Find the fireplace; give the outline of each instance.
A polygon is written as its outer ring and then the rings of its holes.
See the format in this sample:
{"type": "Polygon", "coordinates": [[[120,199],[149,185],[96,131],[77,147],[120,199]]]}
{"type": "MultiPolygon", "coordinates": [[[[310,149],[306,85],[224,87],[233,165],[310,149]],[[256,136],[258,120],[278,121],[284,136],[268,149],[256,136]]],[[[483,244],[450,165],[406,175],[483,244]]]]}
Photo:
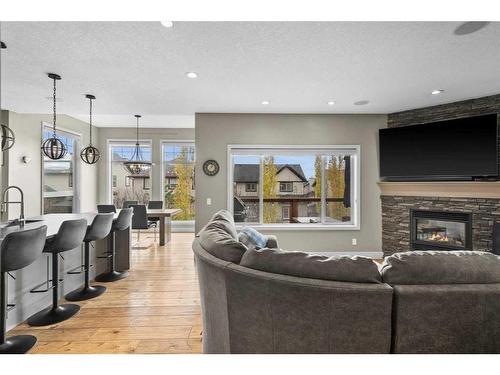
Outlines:
{"type": "Polygon", "coordinates": [[[410,209],[411,225],[411,248],[414,250],[472,250],[472,240],[471,236],[472,228],[472,216],[470,213],[437,211],[419,210],[410,209]]]}

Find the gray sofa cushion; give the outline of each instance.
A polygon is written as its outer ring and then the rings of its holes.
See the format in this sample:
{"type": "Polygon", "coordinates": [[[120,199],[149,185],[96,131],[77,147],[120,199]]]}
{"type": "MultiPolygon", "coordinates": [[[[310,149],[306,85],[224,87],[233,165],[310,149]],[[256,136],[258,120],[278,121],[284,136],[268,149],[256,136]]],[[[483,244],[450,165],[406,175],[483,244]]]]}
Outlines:
{"type": "Polygon", "coordinates": [[[246,251],[241,260],[240,265],[246,267],[266,272],[294,276],[317,279],[349,282],[372,283],[381,283],[381,278],[377,266],[371,259],[362,257],[330,257],[319,255],[314,255],[301,252],[289,252],[277,249],[264,248],[259,250],[250,249],[246,251]]]}
{"type": "Polygon", "coordinates": [[[462,251],[414,251],[412,252],[397,253],[386,258],[382,266],[381,271],[383,281],[389,284],[415,285],[424,284],[481,284],[500,283],[500,257],[490,253],[484,252],[462,251]]]}
{"type": "Polygon", "coordinates": [[[225,210],[221,210],[215,214],[210,221],[198,234],[200,245],[210,254],[220,259],[230,262],[239,263],[247,248],[244,244],[238,242],[238,235],[231,214],[225,210]]]}

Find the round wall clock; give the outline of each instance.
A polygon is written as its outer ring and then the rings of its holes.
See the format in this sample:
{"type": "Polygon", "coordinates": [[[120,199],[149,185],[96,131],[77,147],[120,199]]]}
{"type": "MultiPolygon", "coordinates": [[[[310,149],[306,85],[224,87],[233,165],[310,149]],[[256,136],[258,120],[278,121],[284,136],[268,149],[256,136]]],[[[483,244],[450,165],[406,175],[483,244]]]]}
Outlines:
{"type": "Polygon", "coordinates": [[[214,160],[208,160],[204,162],[203,166],[203,170],[206,175],[211,176],[215,176],[219,171],[219,164],[214,160]]]}

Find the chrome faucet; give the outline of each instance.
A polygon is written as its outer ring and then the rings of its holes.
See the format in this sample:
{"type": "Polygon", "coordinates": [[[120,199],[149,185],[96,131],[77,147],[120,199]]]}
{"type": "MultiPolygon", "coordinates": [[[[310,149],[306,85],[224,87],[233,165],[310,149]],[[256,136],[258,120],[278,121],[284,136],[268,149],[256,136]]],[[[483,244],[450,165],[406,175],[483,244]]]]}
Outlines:
{"type": "Polygon", "coordinates": [[[7,205],[10,204],[19,204],[20,206],[20,215],[18,219],[19,224],[20,226],[24,226],[25,219],[24,214],[24,194],[21,188],[13,185],[6,188],[3,193],[2,198],[1,208],[1,212],[7,212],[7,205]],[[20,201],[8,201],[6,200],[7,192],[11,189],[16,189],[19,191],[20,195],[20,201]]]}

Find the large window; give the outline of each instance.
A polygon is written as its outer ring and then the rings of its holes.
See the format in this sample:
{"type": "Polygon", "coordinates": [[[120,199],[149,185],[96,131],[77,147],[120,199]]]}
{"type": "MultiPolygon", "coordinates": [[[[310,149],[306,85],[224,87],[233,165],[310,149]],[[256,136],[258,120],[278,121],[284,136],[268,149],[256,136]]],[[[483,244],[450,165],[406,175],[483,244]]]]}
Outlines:
{"type": "Polygon", "coordinates": [[[181,208],[181,213],[173,217],[173,221],[194,221],[195,213],[194,205],[195,201],[195,181],[194,172],[195,150],[194,142],[166,142],[162,144],[163,166],[163,188],[164,204],[166,208],[181,208]]]}
{"type": "MultiPolygon", "coordinates": [[[[62,159],[56,160],[52,160],[43,154],[43,179],[42,177],[43,185],[43,214],[58,213],[68,213],[79,212],[79,206],[78,189],[79,185],[78,176],[78,155],[80,136],[67,132],[58,129],[57,135],[67,147],[67,153],[62,159]]],[[[53,136],[53,131],[51,126],[43,125],[42,137],[43,135],[43,141],[53,136]]]]}
{"type": "Polygon", "coordinates": [[[229,167],[228,207],[233,213],[236,222],[276,226],[319,227],[326,228],[355,229],[359,228],[359,146],[317,146],[311,147],[299,146],[261,147],[229,145],[228,153],[229,167]]]}
{"type": "MultiPolygon", "coordinates": [[[[135,150],[135,141],[113,141],[109,143],[110,161],[110,175],[111,195],[113,204],[118,208],[122,208],[124,201],[138,201],[139,204],[147,204],[151,198],[150,181],[151,175],[147,176],[135,176],[130,174],[123,166],[123,162],[130,160],[135,150]]],[[[142,156],[145,161],[151,161],[151,142],[141,141],[140,146],[142,156]]]]}

